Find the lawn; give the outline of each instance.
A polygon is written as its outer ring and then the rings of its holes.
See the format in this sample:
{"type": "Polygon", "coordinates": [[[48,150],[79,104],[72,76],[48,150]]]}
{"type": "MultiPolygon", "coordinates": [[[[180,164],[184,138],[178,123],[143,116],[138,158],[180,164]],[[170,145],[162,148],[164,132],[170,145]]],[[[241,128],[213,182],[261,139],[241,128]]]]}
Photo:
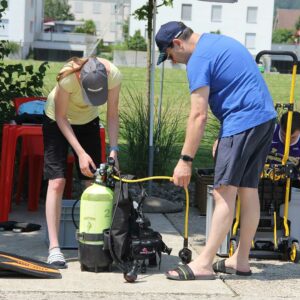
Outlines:
{"type": "MultiPolygon", "coordinates": [[[[187,115],[190,107],[188,85],[185,70],[170,69],[166,69],[164,73],[163,92],[163,106],[167,103],[181,104],[182,115],[187,115]]],[[[128,91],[144,94],[146,93],[146,68],[138,68],[120,67],[123,77],[120,104],[121,110],[124,98],[128,96],[128,91]]],[[[291,75],[281,74],[265,74],[264,76],[275,103],[280,102],[288,102],[289,98],[291,82],[291,75]]],[[[205,143],[199,150],[196,156],[194,165],[194,167],[212,167],[211,146],[214,140],[206,139],[205,143]]],[[[46,77],[44,81],[44,93],[46,96],[56,83],[55,79],[58,72],[63,65],[63,63],[50,62],[46,77]]],[[[161,79],[161,69],[157,68],[155,76],[155,103],[158,103],[160,95],[161,79]]],[[[300,88],[295,89],[296,110],[300,110],[299,104],[300,94],[300,88]]],[[[170,172],[171,172],[176,163],[180,151],[181,141],[178,148],[178,153],[173,153],[174,158],[173,163],[170,167],[170,172]]],[[[22,61],[22,63],[26,65],[32,64],[38,67],[41,62],[31,60],[22,61]]],[[[105,106],[100,115],[103,121],[105,121],[105,106]]],[[[9,63],[17,63],[20,61],[9,61],[9,63]]],[[[124,145],[127,142],[121,140],[120,143],[124,145]]],[[[181,126],[184,130],[185,121],[181,126]]],[[[121,156],[121,161],[126,158],[121,156]]],[[[299,81],[299,74],[296,79],[299,81]]]]}

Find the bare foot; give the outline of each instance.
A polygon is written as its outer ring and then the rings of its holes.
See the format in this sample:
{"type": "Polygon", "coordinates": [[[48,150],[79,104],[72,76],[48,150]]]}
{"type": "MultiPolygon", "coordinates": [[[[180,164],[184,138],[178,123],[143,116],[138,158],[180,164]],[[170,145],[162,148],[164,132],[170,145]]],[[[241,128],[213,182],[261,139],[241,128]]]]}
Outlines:
{"type": "Polygon", "coordinates": [[[250,268],[249,261],[241,262],[243,261],[236,262],[238,261],[234,258],[236,257],[231,257],[225,260],[225,266],[228,267],[229,267],[242,272],[249,272],[250,270],[250,268]]]}

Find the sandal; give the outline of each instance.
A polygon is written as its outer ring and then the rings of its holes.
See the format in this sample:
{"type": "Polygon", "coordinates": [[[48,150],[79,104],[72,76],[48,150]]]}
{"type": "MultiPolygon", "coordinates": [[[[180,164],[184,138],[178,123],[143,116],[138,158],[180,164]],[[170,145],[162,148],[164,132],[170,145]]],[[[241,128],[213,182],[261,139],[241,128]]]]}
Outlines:
{"type": "Polygon", "coordinates": [[[213,280],[217,277],[213,274],[209,275],[195,275],[191,269],[188,265],[178,265],[178,267],[173,270],[171,270],[177,272],[177,275],[172,275],[168,272],[167,271],[166,276],[168,279],[180,281],[199,280],[213,280]]]}
{"type": "Polygon", "coordinates": [[[61,252],[59,247],[54,247],[49,250],[49,254],[48,258],[47,263],[52,265],[59,269],[63,269],[67,268],[67,264],[65,259],[63,253],[61,252]]]}
{"type": "Polygon", "coordinates": [[[219,273],[232,274],[242,276],[251,276],[252,274],[251,270],[249,271],[239,271],[231,267],[226,267],[225,264],[225,259],[218,261],[217,262],[213,264],[213,268],[214,272],[219,273]]]}

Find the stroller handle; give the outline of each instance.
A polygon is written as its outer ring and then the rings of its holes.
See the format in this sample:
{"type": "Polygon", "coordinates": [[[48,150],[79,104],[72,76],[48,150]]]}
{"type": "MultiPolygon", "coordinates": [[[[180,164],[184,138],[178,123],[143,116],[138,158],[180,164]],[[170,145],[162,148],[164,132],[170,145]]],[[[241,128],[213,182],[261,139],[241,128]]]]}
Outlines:
{"type": "Polygon", "coordinates": [[[293,60],[293,64],[296,65],[297,65],[298,61],[297,55],[293,52],[289,51],[279,51],[263,50],[264,51],[260,51],[256,56],[256,63],[259,63],[260,59],[263,55],[278,55],[291,56],[293,60]]]}

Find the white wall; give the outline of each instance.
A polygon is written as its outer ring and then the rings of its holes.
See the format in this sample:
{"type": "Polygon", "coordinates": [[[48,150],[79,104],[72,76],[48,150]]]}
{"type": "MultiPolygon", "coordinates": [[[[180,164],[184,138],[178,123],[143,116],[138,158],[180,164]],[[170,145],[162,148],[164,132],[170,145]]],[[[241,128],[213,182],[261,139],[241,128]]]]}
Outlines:
{"type": "Polygon", "coordinates": [[[70,11],[74,14],[76,20],[94,20],[97,30],[97,36],[102,39],[107,43],[118,42],[122,41],[122,25],[125,20],[129,18],[129,14],[130,0],[87,0],[83,1],[75,0],[69,0],[68,2],[71,7],[70,11]]]}
{"type": "Polygon", "coordinates": [[[18,43],[22,46],[21,53],[21,58],[25,58],[28,53],[31,46],[35,38],[36,34],[42,31],[43,11],[43,0],[8,0],[8,9],[2,18],[7,21],[5,21],[5,28],[0,30],[0,39],[3,39],[13,41],[18,43]]]}
{"type": "MultiPolygon", "coordinates": [[[[196,0],[173,0],[173,7],[162,7],[158,8],[158,12],[156,26],[156,31],[158,31],[161,25],[169,21],[182,21],[196,32],[200,33],[220,30],[222,34],[230,36],[238,40],[243,44],[245,44],[245,37],[246,33],[255,33],[256,35],[254,48],[248,50],[254,55],[262,50],[271,50],[272,27],[274,4],[274,0],[238,0],[238,2],[233,4],[228,3],[204,2],[196,0]],[[181,20],[181,14],[182,4],[192,4],[192,14],[191,21],[181,20]],[[222,16],[220,22],[211,22],[212,6],[214,5],[218,5],[222,6],[222,16]],[[253,24],[251,23],[247,23],[247,7],[257,7],[257,22],[253,24]]],[[[139,21],[131,17],[130,20],[130,35],[133,35],[136,30],[140,29],[142,34],[145,33],[145,27],[146,23],[143,21],[139,21]]],[[[132,0],[131,5],[131,13],[144,4],[145,4],[145,0],[132,0]]]]}

